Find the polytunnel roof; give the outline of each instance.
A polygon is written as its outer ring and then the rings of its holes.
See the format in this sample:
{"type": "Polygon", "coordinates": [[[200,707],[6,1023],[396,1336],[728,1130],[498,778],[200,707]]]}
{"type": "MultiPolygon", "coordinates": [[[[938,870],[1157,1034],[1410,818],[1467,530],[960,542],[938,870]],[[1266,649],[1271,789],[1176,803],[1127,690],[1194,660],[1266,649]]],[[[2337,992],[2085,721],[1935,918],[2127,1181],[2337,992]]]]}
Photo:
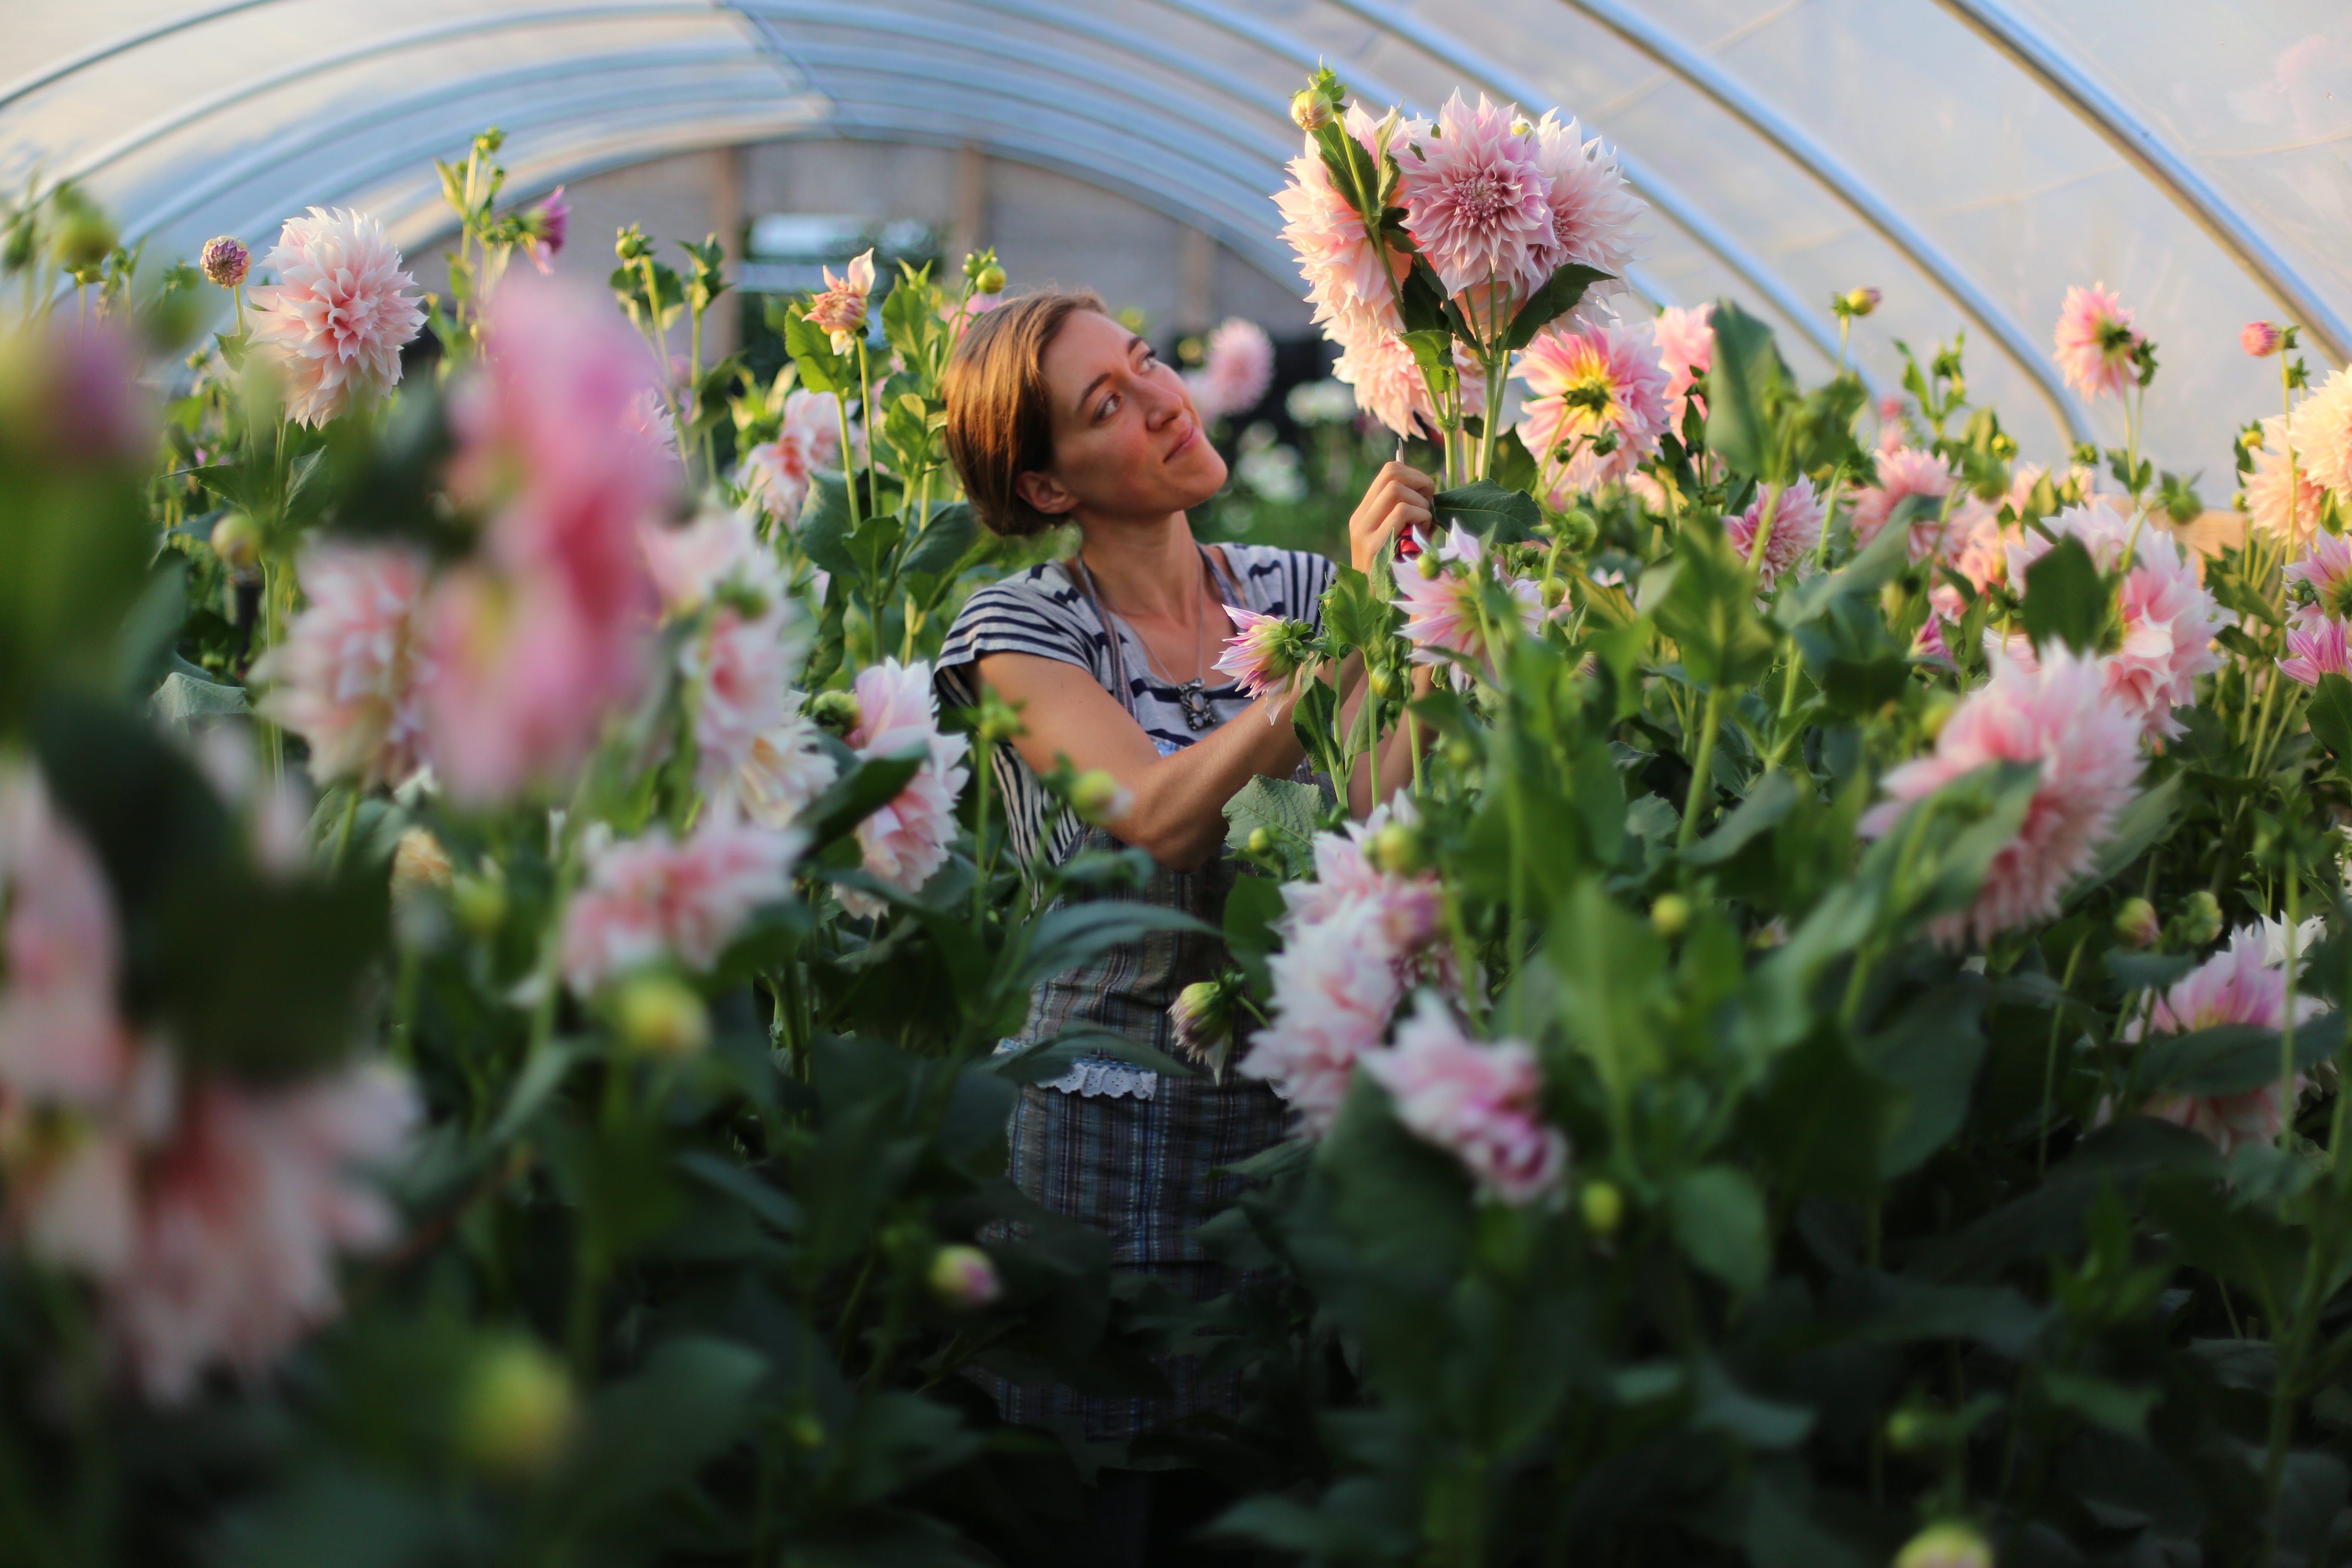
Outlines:
{"type": "Polygon", "coordinates": [[[2209,500],[2226,492],[2228,430],[2278,403],[2275,367],[2242,355],[2235,328],[2257,317],[2301,321],[2315,360],[2341,364],[2352,345],[2352,17],[2342,0],[2220,6],[2200,0],[556,0],[221,1],[11,0],[0,12],[0,177],[78,178],[158,255],[190,253],[212,233],[266,240],[285,216],[312,203],[362,205],[411,247],[446,229],[430,156],[456,157],[482,125],[505,128],[510,194],[523,197],[591,173],[686,150],[804,135],[970,144],[1114,188],[1213,234],[1280,279],[1296,279],[1268,198],[1297,147],[1286,100],[1319,58],[1368,100],[1431,110],[1457,87],[1573,116],[1613,143],[1651,212],[1636,289],[1658,304],[1734,295],[1773,320],[1801,374],[1820,374],[1838,349],[1831,294],[1870,283],[1886,302],[1854,331],[1855,358],[1882,388],[1898,379],[1897,338],[1923,350],[1966,329],[1972,395],[1998,404],[2031,454],[2054,458],[2070,435],[2120,440],[2121,409],[2084,406],[2060,385],[2047,350],[2065,288],[2103,279],[2134,306],[2163,360],[2144,443],[2163,462],[2207,471],[2209,500]]]}

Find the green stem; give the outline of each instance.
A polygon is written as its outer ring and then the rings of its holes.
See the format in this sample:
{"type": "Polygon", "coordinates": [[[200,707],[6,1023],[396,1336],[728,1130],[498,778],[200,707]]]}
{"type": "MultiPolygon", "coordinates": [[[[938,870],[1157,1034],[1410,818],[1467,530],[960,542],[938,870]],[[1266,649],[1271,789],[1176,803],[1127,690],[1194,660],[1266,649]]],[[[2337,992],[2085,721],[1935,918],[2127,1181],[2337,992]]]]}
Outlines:
{"type": "Polygon", "coordinates": [[[878,427],[871,390],[867,353],[865,338],[860,335],[856,346],[861,398],[861,416],[868,435],[866,467],[867,488],[878,505],[879,492],[876,464],[876,435],[878,427]]]}
{"type": "Polygon", "coordinates": [[[1720,721],[1723,689],[1720,682],[1710,687],[1703,717],[1699,746],[1694,761],[1694,772],[1677,838],[1677,848],[1687,847],[1696,837],[1701,813],[1709,796],[1712,760],[1720,721]]]}
{"type": "MultiPolygon", "coordinates": [[[[2037,1148],[2036,1170],[2038,1178],[2045,1170],[2048,1139],[2053,1115],[2056,1064],[2064,1016],[2063,1006],[2054,1013],[2047,1047],[2037,1148]]],[[[2079,959],[2090,934],[2086,931],[2074,945],[2061,982],[2061,991],[2070,989],[2079,959]]]]}
{"type": "Polygon", "coordinates": [[[360,789],[355,782],[347,786],[345,805],[341,816],[331,860],[331,870],[338,873],[343,868],[362,796],[360,789]]]}
{"type": "Polygon", "coordinates": [[[840,433],[840,462],[848,500],[851,525],[853,530],[863,521],[860,500],[853,464],[851,433],[845,397],[836,392],[835,398],[840,433]]]}
{"type": "Polygon", "coordinates": [[[2285,889],[2285,1008],[2281,1028],[2281,1053],[2279,1083],[2281,1124],[2278,1142],[2282,1150],[2292,1149],[2295,1105],[2294,1082],[2294,1044],[2297,968],[2297,921],[2299,914],[2299,873],[2292,854],[2286,863],[2285,889]]]}

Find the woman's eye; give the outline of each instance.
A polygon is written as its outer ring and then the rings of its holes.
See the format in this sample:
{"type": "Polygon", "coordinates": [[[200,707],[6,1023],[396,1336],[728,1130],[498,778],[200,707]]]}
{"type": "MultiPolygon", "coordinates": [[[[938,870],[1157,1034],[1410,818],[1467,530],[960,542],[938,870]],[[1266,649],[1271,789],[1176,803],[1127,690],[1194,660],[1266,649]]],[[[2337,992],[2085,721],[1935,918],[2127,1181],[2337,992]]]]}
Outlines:
{"type": "Polygon", "coordinates": [[[1097,420],[1108,418],[1116,409],[1119,400],[1118,395],[1113,394],[1107,396],[1097,408],[1097,420]]]}

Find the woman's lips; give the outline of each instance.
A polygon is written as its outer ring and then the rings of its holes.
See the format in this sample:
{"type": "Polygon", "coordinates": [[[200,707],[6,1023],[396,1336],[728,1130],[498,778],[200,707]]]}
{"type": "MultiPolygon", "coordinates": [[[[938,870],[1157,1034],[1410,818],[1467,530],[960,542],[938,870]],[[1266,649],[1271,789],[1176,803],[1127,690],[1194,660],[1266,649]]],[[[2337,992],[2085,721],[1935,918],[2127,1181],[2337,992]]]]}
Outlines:
{"type": "Polygon", "coordinates": [[[1163,458],[1163,463],[1172,461],[1186,451],[1200,439],[1200,426],[1196,423],[1189,423],[1186,431],[1163,458]]]}

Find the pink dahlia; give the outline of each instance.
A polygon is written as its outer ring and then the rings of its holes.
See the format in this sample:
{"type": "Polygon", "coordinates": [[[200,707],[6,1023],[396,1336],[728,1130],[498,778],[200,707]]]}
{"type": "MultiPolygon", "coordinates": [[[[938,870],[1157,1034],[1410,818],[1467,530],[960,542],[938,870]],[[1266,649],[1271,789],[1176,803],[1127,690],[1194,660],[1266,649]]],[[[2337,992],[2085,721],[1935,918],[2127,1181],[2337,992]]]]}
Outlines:
{"type": "Polygon", "coordinates": [[[2278,326],[2265,321],[2247,323],[2242,330],[2240,339],[2242,347],[2248,355],[2258,358],[2268,357],[2278,353],[2284,337],[2278,326]]]}
{"type": "Polygon", "coordinates": [[[2280,671],[2300,683],[2315,688],[2323,675],[2333,674],[2352,678],[2352,647],[2347,645],[2347,623],[2331,616],[2291,626],[2286,630],[2287,657],[2278,660],[2280,671]]]}
{"type": "Polygon", "coordinates": [[[764,827],[781,828],[795,821],[805,807],[833,784],[838,775],[838,764],[824,747],[819,727],[799,711],[799,693],[787,692],[785,714],[778,724],[756,736],[732,783],[736,798],[746,816],[764,827]]]}
{"type": "Polygon", "coordinates": [[[796,522],[815,471],[841,467],[838,396],[794,389],[786,397],[781,427],[774,440],[756,445],[744,451],[737,477],[745,489],[747,502],[770,518],[789,527],[796,522]]]}
{"type": "MultiPolygon", "coordinates": [[[[2280,1029],[2287,1018],[2289,983],[2284,967],[2267,963],[2264,932],[2257,926],[2237,931],[2225,948],[2171,986],[2151,1008],[2145,1026],[2137,1016],[2125,1030],[2125,1039],[2140,1042],[2147,1032],[2172,1036],[2231,1023],[2280,1029]]],[[[2143,1107],[2146,1111],[2208,1137],[2224,1155],[2245,1144],[2276,1142],[2290,1106],[2282,1100],[2280,1083],[2273,1080],[2248,1093],[2209,1096],[2166,1095],[2143,1107]]],[[[2324,1009],[2317,998],[2295,997],[2294,1003],[2296,1023],[2307,1022],[2324,1009]]],[[[2306,1075],[2296,1073],[2291,1086],[2297,1097],[2310,1082],[2306,1075]]]]}
{"type": "Polygon", "coordinates": [[[388,243],[377,220],[349,211],[310,207],[308,216],[288,219],[276,246],[262,259],[262,265],[277,273],[278,284],[251,289],[253,348],[286,377],[288,417],[316,426],[343,413],[355,401],[379,396],[401,379],[400,348],[416,337],[425,319],[398,251],[388,243]]]}
{"type": "Polygon", "coordinates": [[[1273,1016],[1236,1069],[1244,1077],[1265,1081],[1288,1102],[1310,1137],[1327,1131],[1343,1102],[1358,1059],[1379,1046],[1404,987],[1391,950],[1381,935],[1381,910],[1370,902],[1349,901],[1324,921],[1302,926],[1268,962],[1274,994],[1273,1016]]]}
{"type": "Polygon", "coordinates": [[[404,782],[421,763],[422,717],[415,659],[417,615],[431,568],[422,552],[404,545],[371,546],[321,539],[306,547],[298,564],[298,579],[308,603],[287,629],[284,640],[255,664],[254,680],[271,689],[259,705],[261,713],[303,738],[310,749],[310,773],[316,782],[352,779],[362,788],[404,782]]]}
{"type": "MultiPolygon", "coordinates": [[[[962,763],[970,738],[939,731],[931,666],[925,660],[904,665],[893,658],[860,670],[853,686],[859,719],[845,740],[863,758],[888,757],[920,749],[927,754],[900,795],[861,822],[856,830],[867,873],[908,896],[918,893],[945,862],[955,829],[954,806],[970,774],[962,763]]],[[[845,887],[838,891],[845,908],[860,917],[874,918],[888,909],[885,900],[845,887]]]]}
{"type": "Polygon", "coordinates": [[[1261,403],[1273,379],[1275,346],[1262,326],[1239,317],[1228,319],[1207,336],[1202,369],[1183,377],[1201,419],[1208,423],[1246,413],[1261,403]]]}
{"type": "MultiPolygon", "coordinates": [[[[1410,270],[1411,255],[1374,244],[1349,199],[1333,183],[1316,143],[1310,137],[1302,154],[1288,164],[1291,181],[1273,198],[1283,217],[1282,237],[1297,257],[1317,321],[1358,337],[1395,331],[1399,325],[1393,285],[1410,270]]],[[[1368,151],[1377,146],[1376,124],[1360,107],[1350,107],[1344,121],[1348,130],[1368,151]]]]}
{"type": "MultiPolygon", "coordinates": [[[[1884,529],[1896,506],[1908,497],[1918,496],[1939,501],[1949,494],[1956,478],[1952,469],[1932,453],[1906,447],[1879,453],[1876,462],[1878,484],[1859,490],[1851,513],[1851,528],[1857,546],[1867,546],[1884,529]]],[[[1939,508],[1930,508],[1911,523],[1910,555],[1915,562],[1926,559],[1936,548],[1942,527],[1939,508]]]]}
{"type": "Polygon", "coordinates": [[[1391,1094],[1398,1121],[1417,1137],[1455,1156],[1475,1178],[1482,1194],[1517,1207],[1559,1194],[1570,1151],[1565,1136],[1540,1119],[1541,1078],[1533,1050],[1516,1039],[1480,1044],[1464,1033],[1444,1005],[1424,992],[1412,1016],[1398,1026],[1394,1046],[1363,1055],[1362,1068],[1391,1094]]]}
{"type": "Polygon", "coordinates": [[[2342,619],[2352,616],[2352,542],[2342,536],[2321,531],[2315,533],[2304,559],[2289,563],[2281,573],[2296,618],[2305,623],[2328,617],[2342,619]]]}
{"type": "Polygon", "coordinates": [[[588,847],[584,883],[564,912],[563,964],[567,984],[578,994],[590,995],[617,978],[667,958],[697,972],[710,969],[756,910],[788,896],[791,868],[806,840],[799,832],[773,830],[734,819],[724,811],[706,816],[684,842],[676,842],[659,826],[628,842],[600,837],[588,847]]]}
{"type": "Polygon", "coordinates": [[[769,601],[764,614],[751,617],[732,603],[714,606],[703,634],[679,649],[680,670],[691,692],[698,787],[709,794],[724,793],[752,757],[756,743],[785,723],[791,675],[806,646],[798,610],[793,600],[780,596],[769,601]]]}
{"type": "Polygon", "coordinates": [[[1286,937],[1337,918],[1343,908],[1364,907],[1375,911],[1374,932],[1391,958],[1402,960],[1423,947],[1435,937],[1442,911],[1442,894],[1434,870],[1406,876],[1382,869],[1371,858],[1372,840],[1392,821],[1410,826],[1416,819],[1409,796],[1375,808],[1365,820],[1339,832],[1318,832],[1312,842],[1315,878],[1284,883],[1281,891],[1286,909],[1280,926],[1286,937]]]}
{"type": "Polygon", "coordinates": [[[646,374],[644,350],[608,305],[580,290],[528,275],[509,277],[485,310],[485,367],[452,401],[460,443],[447,474],[452,499],[488,516],[478,563],[445,577],[425,607],[428,757],[455,798],[472,805],[504,800],[528,785],[565,778],[598,740],[607,716],[634,700],[647,677],[659,596],[640,542],[643,527],[666,514],[675,500],[676,470],[654,447],[625,437],[625,416],[646,374]]]}
{"type": "Polygon", "coordinates": [[[541,202],[523,214],[524,248],[536,268],[543,274],[551,272],[552,259],[561,253],[567,240],[571,208],[565,198],[565,187],[559,185],[541,202]]]}
{"type": "Polygon", "coordinates": [[[764,594],[781,586],[779,574],[742,514],[724,507],[707,507],[686,525],[674,527],[650,518],[639,525],[637,542],[665,611],[679,616],[702,608],[723,584],[733,578],[764,594]]]}
{"type": "Polygon", "coordinates": [[[2040,780],[2016,837],[1994,854],[1972,908],[1940,920],[1930,930],[1938,941],[1954,945],[1969,935],[1982,942],[2000,931],[2055,915],[2063,889],[2089,867],[2137,787],[2141,725],[2106,692],[2101,663],[2053,646],[2036,669],[1996,655],[1989,681],[1959,702],[1937,735],[1935,752],[1894,769],[1882,783],[1887,799],[1863,817],[1862,831],[1874,837],[1891,829],[1907,807],[1969,773],[1997,761],[2039,763],[2040,780]]]}
{"type": "MultiPolygon", "coordinates": [[[[2221,609],[2170,532],[2152,524],[2139,526],[2134,562],[2120,588],[2123,642],[2102,664],[2108,696],[2139,721],[2148,735],[2169,739],[2183,731],[2172,710],[2195,703],[2194,680],[2221,666],[2213,637],[2234,618],[2221,609]]],[[[2134,531],[2133,522],[2112,505],[2092,504],[2066,510],[2045,522],[2052,535],[2079,539],[2103,572],[2113,572],[2134,531]]],[[[2010,581],[2023,585],[2028,568],[2053,546],[2040,533],[2029,531],[2007,548],[2010,581]]],[[[2021,635],[2009,639],[2011,658],[2030,666],[2035,658],[2031,643],[2021,635]]]]}
{"type": "Polygon", "coordinates": [[[2122,394],[2137,381],[2133,354],[2142,339],[2133,327],[2133,312],[2101,283],[2089,289],[2069,288],[2054,331],[2055,356],[2067,385],[2088,397],[2122,394]]]}
{"type": "Polygon", "coordinates": [[[1482,94],[1475,110],[1455,92],[1440,112],[1434,132],[1398,150],[1399,200],[1406,215],[1406,227],[1450,294],[1516,284],[1531,271],[1538,249],[1554,245],[1554,215],[1536,137],[1515,133],[1516,106],[1496,106],[1482,94]]]}
{"type": "MultiPolygon", "coordinates": [[[[1989,586],[2007,581],[2007,550],[2019,531],[2003,527],[1999,509],[1969,493],[1955,508],[1944,529],[1940,553],[1943,566],[1959,574],[1979,596],[1989,586]]],[[[1934,643],[1934,657],[1950,659],[1943,640],[1943,627],[1957,626],[1965,616],[1967,605],[1958,588],[1939,570],[1930,586],[1929,598],[1934,613],[1922,629],[1921,640],[1934,643]]]]}
{"type": "Polygon", "coordinates": [[[93,1105],[113,1093],[128,1070],[133,1047],[116,999],[121,948],[112,894],[97,857],[82,836],[56,810],[40,773],[20,763],[0,764],[0,958],[5,958],[5,979],[0,979],[0,1129],[21,1119],[34,1104],[93,1105]]]}
{"type": "MultiPolygon", "coordinates": [[[[1807,562],[1820,542],[1824,518],[1820,500],[1810,480],[1801,477],[1790,484],[1780,496],[1759,568],[1760,588],[1768,592],[1781,576],[1807,562]]],[[[1727,537],[1743,562],[1752,555],[1766,498],[1760,489],[1752,504],[1739,516],[1724,520],[1727,537]]]]}
{"type": "Polygon", "coordinates": [[[187,1097],[179,1123],[145,1173],[136,1238],[126,1268],[103,1284],[103,1318],[137,1384],[149,1398],[168,1403],[186,1397],[207,1367],[223,1364],[249,1378],[267,1371],[304,1331],[338,1310],[334,1256],[380,1249],[396,1235],[399,1217],[369,1177],[404,1153],[418,1117],[418,1100],[405,1078],[373,1064],[284,1089],[249,1090],[215,1083],[199,1086],[187,1097]]]}
{"type": "Polygon", "coordinates": [[[1401,437],[1433,435],[1439,426],[1423,377],[1411,352],[1391,331],[1374,323],[1357,326],[1337,321],[1329,330],[1332,340],[1342,351],[1332,370],[1333,378],[1351,387],[1359,409],[1401,437]]]}
{"type": "Polygon", "coordinates": [[[1572,333],[1550,327],[1538,333],[1514,370],[1529,392],[1517,430],[1544,475],[1554,476],[1549,494],[1555,504],[1624,478],[1655,452],[1666,426],[1665,399],[1666,372],[1633,331],[1596,325],[1572,333]]]}
{"type": "MultiPolygon", "coordinates": [[[[1407,615],[1402,634],[1414,645],[1412,658],[1416,663],[1454,666],[1457,683],[1467,679],[1460,666],[1448,653],[1475,660],[1485,653],[1481,615],[1483,585],[1494,576],[1478,540],[1455,523],[1437,549],[1442,560],[1462,570],[1443,570],[1433,578],[1423,578],[1418,570],[1399,573],[1397,604],[1407,615]]],[[[1543,611],[1538,584],[1509,576],[1505,585],[1514,600],[1522,627],[1531,635],[1541,626],[1543,611]]]]}
{"type": "Polygon", "coordinates": [[[2308,463],[2314,481],[2335,493],[2341,504],[2352,509],[2352,371],[2338,370],[2295,410],[2292,424],[2300,463],[2308,463]]]}
{"type": "Polygon", "coordinates": [[[869,297],[874,286],[873,251],[869,249],[848,263],[842,277],[836,278],[829,268],[822,270],[826,288],[812,299],[807,314],[808,321],[829,333],[832,349],[835,354],[847,354],[866,332],[869,297]]]}
{"type": "Polygon", "coordinates": [[[1651,325],[1660,366],[1668,375],[1664,393],[1666,429],[1678,433],[1684,424],[1686,408],[1695,402],[1703,418],[1707,410],[1703,397],[1694,397],[1691,389],[1711,368],[1714,337],[1711,323],[1712,304],[1705,303],[1685,309],[1670,307],[1663,309],[1651,325]]]}
{"type": "Polygon", "coordinates": [[[1546,200],[1551,217],[1550,233],[1528,250],[1528,266],[1520,278],[1521,291],[1531,295],[1562,265],[1582,264],[1610,274],[1610,279],[1589,287],[1582,308],[1629,290],[1622,279],[1644,237],[1632,230],[1646,205],[1630,194],[1614,153],[1598,136],[1586,141],[1576,120],[1562,122],[1549,110],[1535,127],[1537,163],[1547,183],[1546,200]]]}
{"type": "Polygon", "coordinates": [[[2327,492],[2311,472],[2309,458],[2299,448],[2295,426],[2307,422],[2277,415],[2262,422],[2263,442],[2252,453],[2253,468],[2244,482],[2245,506],[2252,527],[2284,542],[2294,542],[2315,531],[2327,492]]]}
{"type": "Polygon", "coordinates": [[[1225,650],[1213,668],[1233,678],[1248,696],[1255,698],[1291,689],[1310,666],[1311,658],[1305,647],[1313,637],[1313,628],[1306,624],[1229,605],[1224,611],[1241,630],[1224,640],[1225,650]]]}

